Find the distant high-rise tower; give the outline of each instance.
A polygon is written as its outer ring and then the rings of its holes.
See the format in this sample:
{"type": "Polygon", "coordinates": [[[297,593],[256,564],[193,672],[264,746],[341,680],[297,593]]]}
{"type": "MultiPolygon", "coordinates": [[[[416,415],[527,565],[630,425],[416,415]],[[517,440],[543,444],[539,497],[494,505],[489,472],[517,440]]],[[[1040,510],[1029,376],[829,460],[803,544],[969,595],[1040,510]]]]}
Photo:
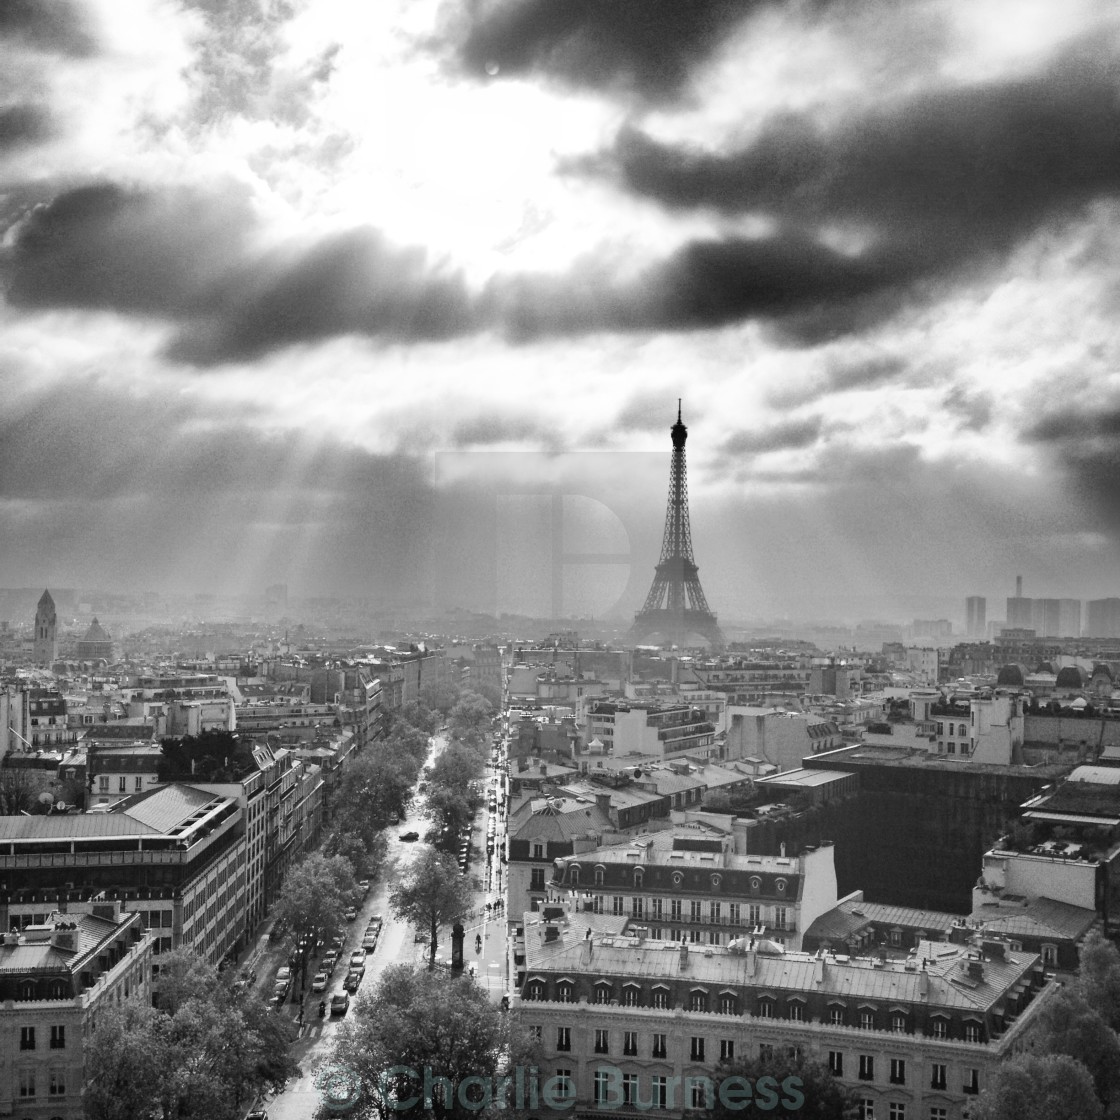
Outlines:
{"type": "Polygon", "coordinates": [[[670,430],[673,445],[668,502],[662,548],[653,583],[641,611],[637,613],[629,638],[636,644],[655,634],[680,647],[686,646],[691,635],[703,636],[714,648],[721,649],[725,643],[714,613],[710,610],[698,578],[698,568],[693,557],[688,506],[685,452],[687,429],[682,421],[679,401],[677,421],[670,430]]]}
{"type": "Polygon", "coordinates": [[[983,637],[986,631],[986,599],[981,596],[968,596],[966,600],[966,634],[971,637],[983,637]]]}
{"type": "Polygon", "coordinates": [[[38,603],[36,612],[34,646],[34,659],[36,666],[49,667],[57,660],[58,651],[57,640],[57,622],[55,604],[48,590],[45,590],[38,603]]]}

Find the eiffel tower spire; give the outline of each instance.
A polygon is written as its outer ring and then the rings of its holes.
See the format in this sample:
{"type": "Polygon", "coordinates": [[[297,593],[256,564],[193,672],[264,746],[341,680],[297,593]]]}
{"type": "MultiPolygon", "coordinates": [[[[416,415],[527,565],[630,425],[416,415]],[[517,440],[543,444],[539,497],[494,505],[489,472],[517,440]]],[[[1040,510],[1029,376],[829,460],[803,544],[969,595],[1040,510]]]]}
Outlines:
{"type": "Polygon", "coordinates": [[[710,609],[698,578],[698,569],[693,556],[688,505],[685,448],[687,429],[683,423],[679,398],[677,419],[671,430],[673,449],[671,461],[669,493],[662,547],[653,582],[642,610],[636,614],[629,640],[637,643],[655,634],[678,646],[686,646],[690,635],[701,635],[715,648],[722,648],[725,643],[715,615],[710,609]]]}

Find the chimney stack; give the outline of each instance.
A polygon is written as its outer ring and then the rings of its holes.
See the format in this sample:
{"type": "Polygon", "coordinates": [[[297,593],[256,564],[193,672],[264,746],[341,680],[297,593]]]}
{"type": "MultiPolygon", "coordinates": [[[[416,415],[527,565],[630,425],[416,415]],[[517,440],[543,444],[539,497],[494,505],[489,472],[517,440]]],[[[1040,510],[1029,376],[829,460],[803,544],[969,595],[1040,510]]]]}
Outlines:
{"type": "Polygon", "coordinates": [[[689,958],[689,954],[687,942],[682,942],[680,949],[680,967],[682,971],[688,969],[689,958]]]}
{"type": "Polygon", "coordinates": [[[1016,598],[1022,598],[1022,575],[1017,575],[1016,580],[1016,598]]]}

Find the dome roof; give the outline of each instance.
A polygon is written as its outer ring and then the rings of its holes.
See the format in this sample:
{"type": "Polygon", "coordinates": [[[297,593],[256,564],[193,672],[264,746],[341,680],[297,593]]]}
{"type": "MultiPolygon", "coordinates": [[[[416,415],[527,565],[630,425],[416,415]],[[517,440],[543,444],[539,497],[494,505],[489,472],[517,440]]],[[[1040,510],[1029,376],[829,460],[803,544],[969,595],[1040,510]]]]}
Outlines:
{"type": "Polygon", "coordinates": [[[1056,681],[1056,686],[1060,688],[1081,688],[1084,682],[1080,669],[1075,666],[1065,666],[1059,671],[1056,681]]]}
{"type": "Polygon", "coordinates": [[[103,642],[108,643],[112,641],[111,636],[101,627],[96,616],[82,639],[83,642],[103,642]]]}
{"type": "Polygon", "coordinates": [[[1023,676],[1021,668],[1016,664],[1011,664],[1001,667],[997,677],[997,685],[1002,685],[1021,686],[1023,683],[1023,676]]]}

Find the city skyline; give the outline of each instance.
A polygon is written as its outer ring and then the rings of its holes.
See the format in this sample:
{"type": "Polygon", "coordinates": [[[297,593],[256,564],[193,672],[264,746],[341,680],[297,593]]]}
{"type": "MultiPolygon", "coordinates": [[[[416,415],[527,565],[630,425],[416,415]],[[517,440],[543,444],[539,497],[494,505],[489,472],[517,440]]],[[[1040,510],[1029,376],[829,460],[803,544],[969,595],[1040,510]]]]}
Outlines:
{"type": "Polygon", "coordinates": [[[899,9],[870,0],[834,5],[658,0],[593,4],[511,0],[471,7],[392,2],[359,12],[339,1],[77,0],[5,8],[0,152],[0,584],[241,594],[284,582],[298,595],[344,595],[537,613],[560,594],[575,612],[633,614],[657,564],[671,426],[680,397],[689,429],[689,503],[699,578],[720,620],[755,617],[919,617],[980,594],[997,620],[1021,573],[1027,597],[1105,598],[1118,594],[1120,387],[1114,280],[1120,171],[1116,87],[1120,16],[1107,4],[933,0],[899,9]],[[626,554],[630,561],[556,576],[551,567],[561,552],[626,554]],[[559,548],[556,510],[575,543],[559,548]]]}

